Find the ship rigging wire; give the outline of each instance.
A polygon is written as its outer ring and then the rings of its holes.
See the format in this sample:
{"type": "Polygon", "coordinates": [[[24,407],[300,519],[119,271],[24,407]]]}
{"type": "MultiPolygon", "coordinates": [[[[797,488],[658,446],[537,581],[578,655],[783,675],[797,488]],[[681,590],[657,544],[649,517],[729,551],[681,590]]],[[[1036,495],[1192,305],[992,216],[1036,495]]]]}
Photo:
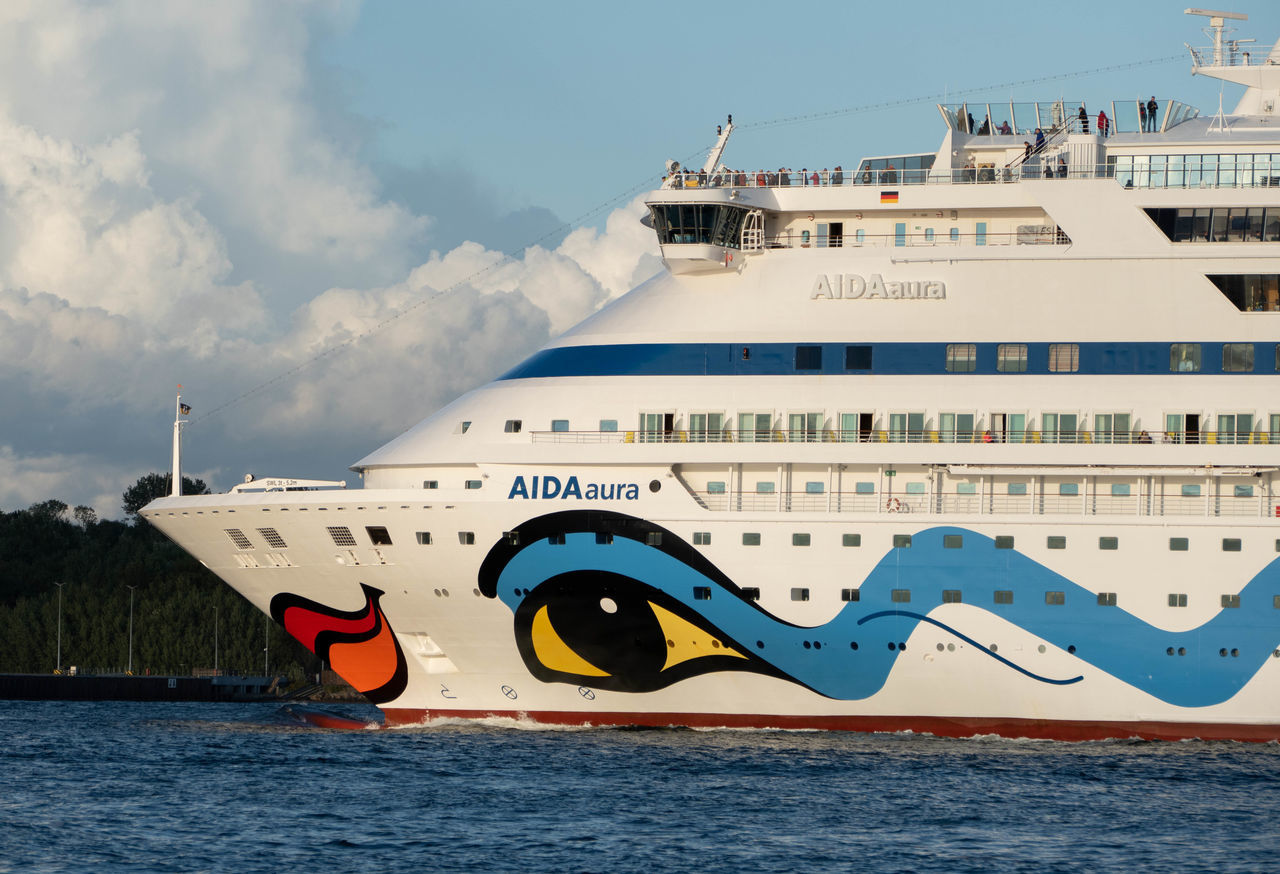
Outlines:
{"type": "MultiPolygon", "coordinates": [[[[322,361],[340,354],[366,338],[378,334],[395,323],[483,276],[516,261],[525,251],[567,231],[571,231],[597,215],[653,187],[651,173],[641,181],[610,197],[578,216],[561,224],[526,244],[504,252],[499,260],[475,271],[443,289],[434,290],[370,327],[322,350],[317,354],[229,399],[205,413],[186,422],[186,428],[199,424],[244,401],[308,369],[322,361]]],[[[1066,73],[1041,76],[985,86],[962,89],[814,113],[788,116],[737,125],[735,129],[745,131],[822,121],[847,115],[880,111],[946,100],[968,94],[977,94],[1127,70],[1174,62],[1186,56],[1180,53],[1163,57],[1066,73]]],[[[680,160],[684,167],[714,147],[708,145],[695,150],[680,160]]]]}

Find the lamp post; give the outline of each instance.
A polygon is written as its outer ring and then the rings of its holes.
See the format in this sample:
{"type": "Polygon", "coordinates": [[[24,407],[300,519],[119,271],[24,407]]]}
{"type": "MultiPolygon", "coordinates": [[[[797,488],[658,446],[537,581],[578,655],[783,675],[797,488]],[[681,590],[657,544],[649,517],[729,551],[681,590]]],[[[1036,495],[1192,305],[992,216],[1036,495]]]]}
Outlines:
{"type": "Polygon", "coordinates": [[[65,582],[54,583],[58,590],[57,634],[57,653],[55,673],[61,674],[61,623],[62,601],[62,588],[65,584],[65,582]]]}
{"type": "Polygon", "coordinates": [[[129,625],[128,658],[127,675],[132,676],[132,651],[133,629],[133,603],[135,586],[126,586],[130,593],[129,625]]]}

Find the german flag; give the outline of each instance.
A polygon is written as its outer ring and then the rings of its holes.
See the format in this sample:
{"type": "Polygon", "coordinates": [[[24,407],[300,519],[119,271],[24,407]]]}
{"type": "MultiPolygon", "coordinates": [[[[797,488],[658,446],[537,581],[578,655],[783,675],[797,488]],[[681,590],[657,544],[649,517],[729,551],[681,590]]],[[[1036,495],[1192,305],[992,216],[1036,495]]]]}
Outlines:
{"type": "Polygon", "coordinates": [[[899,199],[898,191],[882,191],[880,194],[880,204],[894,204],[898,203],[899,199]]]}

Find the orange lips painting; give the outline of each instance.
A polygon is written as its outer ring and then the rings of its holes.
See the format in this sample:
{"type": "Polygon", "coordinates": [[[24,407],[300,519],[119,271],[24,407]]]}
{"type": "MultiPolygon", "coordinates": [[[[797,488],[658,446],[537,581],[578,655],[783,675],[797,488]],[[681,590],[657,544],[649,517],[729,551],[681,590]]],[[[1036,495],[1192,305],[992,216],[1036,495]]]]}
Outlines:
{"type": "Polygon", "coordinates": [[[404,655],[379,605],[383,591],[361,583],[365,604],[356,610],[344,611],[286,592],[275,595],[270,604],[271,615],[285,630],[318,656],[372,703],[381,704],[393,700],[403,692],[407,684],[407,668],[404,655]]]}

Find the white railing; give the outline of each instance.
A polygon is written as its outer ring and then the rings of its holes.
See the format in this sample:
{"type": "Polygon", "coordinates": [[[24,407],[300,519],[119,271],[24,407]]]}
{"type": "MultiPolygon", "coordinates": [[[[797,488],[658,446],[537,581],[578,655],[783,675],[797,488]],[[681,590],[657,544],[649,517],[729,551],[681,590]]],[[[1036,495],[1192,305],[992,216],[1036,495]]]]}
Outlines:
{"type": "Polygon", "coordinates": [[[727,429],[717,430],[538,431],[529,432],[534,443],[608,444],[613,443],[811,443],[1007,444],[1187,444],[1257,444],[1280,445],[1280,432],[1256,431],[1248,433],[1205,431],[1103,431],[1097,430],[1047,431],[1036,429],[1012,431],[976,430],[972,431],[884,429],[850,430],[829,429],[813,430],[741,430],[727,429]]]}
{"type": "Polygon", "coordinates": [[[1215,517],[1280,517],[1280,497],[1270,497],[1265,494],[1245,497],[1204,495],[1192,496],[1162,494],[1115,495],[1086,491],[1082,494],[1066,495],[1045,493],[1020,495],[945,492],[941,494],[869,493],[832,491],[828,493],[794,492],[691,492],[698,502],[711,512],[849,513],[882,515],[905,514],[936,516],[973,515],[1215,517]]]}

